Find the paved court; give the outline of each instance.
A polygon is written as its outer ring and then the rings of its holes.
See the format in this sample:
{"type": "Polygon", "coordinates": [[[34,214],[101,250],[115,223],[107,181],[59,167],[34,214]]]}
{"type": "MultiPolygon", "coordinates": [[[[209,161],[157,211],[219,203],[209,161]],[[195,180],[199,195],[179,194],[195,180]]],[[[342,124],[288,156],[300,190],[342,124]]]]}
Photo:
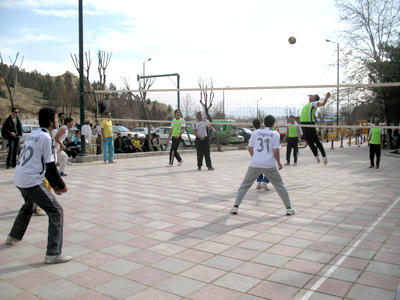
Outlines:
{"type": "MultiPolygon", "coordinates": [[[[33,217],[24,239],[12,247],[0,243],[0,299],[46,299],[50,300],[67,299],[138,299],[245,300],[268,299],[316,299],[320,300],[351,299],[395,300],[400,278],[400,158],[383,155],[380,169],[369,169],[368,150],[367,146],[330,149],[330,144],[325,144],[330,162],[327,166],[317,164],[308,148],[300,150],[299,165],[286,167],[281,171],[297,215],[287,217],[282,203],[273,187],[270,191],[250,189],[236,216],[229,213],[249,162],[248,151],[230,151],[211,154],[215,171],[197,171],[195,153],[183,153],[184,165],[167,168],[167,156],[120,159],[113,165],[96,162],[66,166],[68,193],[57,198],[65,209],[64,253],[76,257],[72,262],[56,265],[43,264],[46,245],[48,217],[33,217]]],[[[0,174],[0,240],[5,241],[18,210],[22,204],[22,198],[12,182],[14,170],[1,169],[0,174]]],[[[283,158],[286,149],[280,151],[283,158]]]]}

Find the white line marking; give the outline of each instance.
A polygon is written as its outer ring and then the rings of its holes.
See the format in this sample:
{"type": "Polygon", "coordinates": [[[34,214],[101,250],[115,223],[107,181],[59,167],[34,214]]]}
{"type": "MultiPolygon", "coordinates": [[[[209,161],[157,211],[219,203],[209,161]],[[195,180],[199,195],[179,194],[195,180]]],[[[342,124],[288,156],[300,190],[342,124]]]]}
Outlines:
{"type": "Polygon", "coordinates": [[[381,221],[386,215],[400,200],[400,195],[385,211],[373,224],[373,225],[366,230],[366,232],[362,235],[360,239],[355,242],[345,254],[344,256],[343,256],[320,278],[311,288],[300,300],[305,300],[309,299],[312,295],[332,274],[343,262],[359,245],[366,237],[381,221]]]}

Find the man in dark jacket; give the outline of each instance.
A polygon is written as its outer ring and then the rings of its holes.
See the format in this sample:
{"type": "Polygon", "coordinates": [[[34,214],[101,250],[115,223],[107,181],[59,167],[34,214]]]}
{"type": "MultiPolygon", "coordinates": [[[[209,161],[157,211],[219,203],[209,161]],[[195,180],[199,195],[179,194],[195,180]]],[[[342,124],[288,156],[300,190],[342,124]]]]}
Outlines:
{"type": "Polygon", "coordinates": [[[19,111],[16,107],[11,109],[12,114],[7,118],[2,127],[2,131],[1,132],[4,139],[8,140],[9,145],[9,149],[6,162],[6,168],[9,170],[10,166],[15,167],[16,165],[16,158],[18,150],[20,139],[23,133],[22,130],[22,125],[20,120],[18,116],[19,111]]]}

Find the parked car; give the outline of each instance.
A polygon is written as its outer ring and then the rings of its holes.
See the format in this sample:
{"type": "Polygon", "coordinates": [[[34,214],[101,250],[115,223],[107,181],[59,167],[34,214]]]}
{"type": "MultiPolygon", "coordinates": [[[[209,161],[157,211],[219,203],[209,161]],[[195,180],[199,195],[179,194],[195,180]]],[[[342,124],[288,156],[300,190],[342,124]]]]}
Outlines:
{"type": "MultiPolygon", "coordinates": [[[[140,134],[140,133],[146,135],[148,134],[148,127],[137,127],[133,129],[132,132],[140,134]]],[[[154,130],[152,127],[151,132],[154,132],[154,130]]]]}
{"type": "Polygon", "coordinates": [[[34,131],[40,128],[40,126],[36,125],[29,125],[23,124],[23,134],[20,140],[21,145],[22,145],[29,134],[34,131]]]}
{"type": "Polygon", "coordinates": [[[252,132],[250,129],[246,128],[244,128],[238,127],[238,129],[239,135],[243,137],[246,143],[247,142],[248,142],[251,136],[252,132]]]}
{"type": "Polygon", "coordinates": [[[113,128],[113,136],[114,140],[116,138],[118,133],[122,133],[121,134],[122,137],[127,136],[129,135],[127,134],[131,134],[133,139],[135,134],[138,134],[138,138],[142,140],[146,138],[146,134],[142,133],[135,132],[131,131],[127,128],[123,126],[119,125],[114,125],[113,128]]]}
{"type": "Polygon", "coordinates": [[[241,135],[237,136],[239,137],[239,143],[245,143],[246,142],[245,138],[241,135]]]}
{"type": "MultiPolygon", "coordinates": [[[[156,128],[154,131],[155,134],[160,136],[160,143],[164,143],[165,144],[168,138],[171,128],[169,127],[158,127],[160,128],[156,128]]],[[[179,146],[180,147],[190,146],[191,145],[190,140],[194,146],[195,139],[196,137],[192,134],[186,132],[184,133],[183,133],[181,137],[182,139],[179,146]]]]}

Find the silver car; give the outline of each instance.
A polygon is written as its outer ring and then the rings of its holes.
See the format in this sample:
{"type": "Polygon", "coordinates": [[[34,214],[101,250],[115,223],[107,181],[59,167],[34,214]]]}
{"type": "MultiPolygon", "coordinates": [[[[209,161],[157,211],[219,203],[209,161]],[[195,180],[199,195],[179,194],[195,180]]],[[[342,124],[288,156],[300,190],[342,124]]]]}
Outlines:
{"type": "MultiPolygon", "coordinates": [[[[165,144],[168,138],[171,128],[169,127],[159,127],[154,130],[154,134],[159,135],[160,137],[160,143],[164,143],[165,144]]],[[[194,134],[189,134],[185,131],[182,135],[179,147],[181,147],[190,146],[192,141],[192,145],[194,146],[194,144],[196,136],[192,135],[194,134]]]]}

